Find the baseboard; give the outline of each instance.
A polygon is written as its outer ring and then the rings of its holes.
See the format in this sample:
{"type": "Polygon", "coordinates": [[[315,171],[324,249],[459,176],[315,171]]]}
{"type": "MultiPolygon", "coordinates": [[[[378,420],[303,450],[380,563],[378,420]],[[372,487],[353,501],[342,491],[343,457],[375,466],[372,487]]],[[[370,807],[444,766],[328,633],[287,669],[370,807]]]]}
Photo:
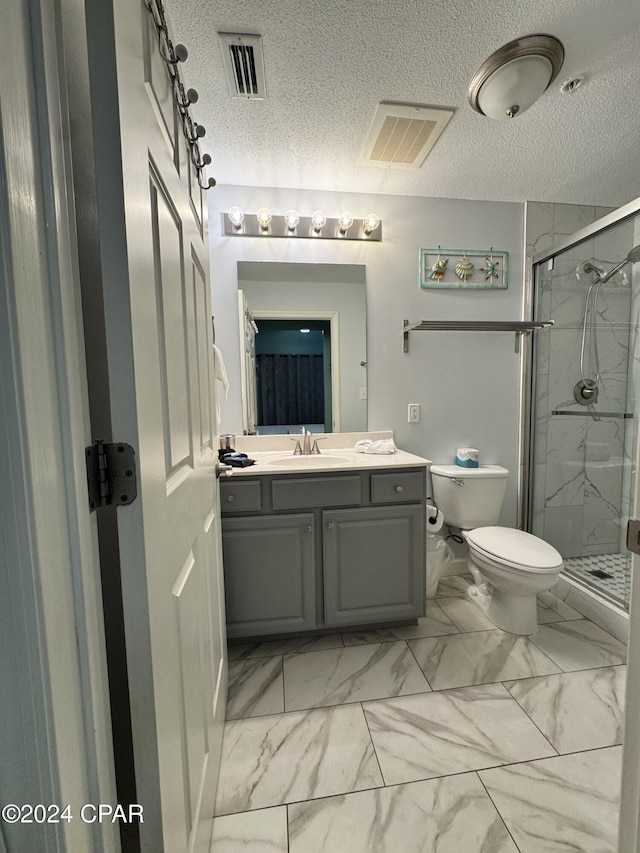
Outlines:
{"type": "Polygon", "coordinates": [[[445,570],[442,576],[463,575],[468,573],[467,561],[466,558],[455,558],[449,562],[448,562],[445,570]]]}

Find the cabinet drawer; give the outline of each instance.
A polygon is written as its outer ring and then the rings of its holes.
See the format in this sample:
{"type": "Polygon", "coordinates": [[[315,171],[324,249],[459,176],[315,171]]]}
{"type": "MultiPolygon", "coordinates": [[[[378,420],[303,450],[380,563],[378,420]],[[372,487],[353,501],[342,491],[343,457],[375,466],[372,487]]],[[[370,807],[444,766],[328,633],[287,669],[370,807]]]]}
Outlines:
{"type": "Polygon", "coordinates": [[[343,477],[291,479],[284,479],[274,480],[272,484],[272,501],[274,510],[355,505],[361,504],[362,499],[361,476],[345,476],[343,477]]]}
{"type": "Polygon", "coordinates": [[[400,471],[395,473],[371,474],[371,503],[390,503],[395,502],[418,501],[423,499],[425,495],[425,471],[400,471]]]}
{"type": "Polygon", "coordinates": [[[241,482],[228,482],[220,482],[221,510],[222,513],[226,513],[244,511],[253,511],[257,512],[261,510],[261,489],[259,481],[241,482]]]}

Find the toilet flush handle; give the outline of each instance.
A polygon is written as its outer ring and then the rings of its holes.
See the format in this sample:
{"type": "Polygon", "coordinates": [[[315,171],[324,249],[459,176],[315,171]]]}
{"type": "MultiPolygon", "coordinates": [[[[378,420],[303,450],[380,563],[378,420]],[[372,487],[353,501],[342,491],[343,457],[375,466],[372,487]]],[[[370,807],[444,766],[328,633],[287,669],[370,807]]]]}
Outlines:
{"type": "Polygon", "coordinates": [[[452,482],[458,486],[463,486],[465,485],[464,480],[463,480],[456,478],[452,478],[452,482]]]}

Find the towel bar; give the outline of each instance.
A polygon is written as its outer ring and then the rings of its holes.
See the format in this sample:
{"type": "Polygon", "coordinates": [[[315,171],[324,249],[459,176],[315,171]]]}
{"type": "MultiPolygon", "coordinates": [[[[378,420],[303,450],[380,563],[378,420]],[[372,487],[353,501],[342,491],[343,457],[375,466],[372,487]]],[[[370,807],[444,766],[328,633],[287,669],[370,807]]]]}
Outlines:
{"type": "Polygon", "coordinates": [[[554,416],[566,416],[589,417],[596,419],[603,418],[607,418],[630,419],[634,417],[634,413],[624,412],[612,412],[585,410],[554,410],[550,413],[554,416]]]}
{"type": "Polygon", "coordinates": [[[463,321],[425,320],[413,323],[404,319],[403,330],[404,353],[409,352],[409,331],[436,331],[515,332],[516,338],[515,352],[519,352],[519,343],[521,335],[538,329],[553,326],[554,320],[540,321],[485,321],[481,320],[463,321]]]}

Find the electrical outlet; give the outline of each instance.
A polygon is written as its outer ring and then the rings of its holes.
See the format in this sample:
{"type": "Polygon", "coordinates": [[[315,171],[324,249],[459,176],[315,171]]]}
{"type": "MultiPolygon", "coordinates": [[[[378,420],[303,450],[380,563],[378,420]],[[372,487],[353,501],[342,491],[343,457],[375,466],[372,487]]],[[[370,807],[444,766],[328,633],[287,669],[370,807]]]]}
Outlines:
{"type": "Polygon", "coordinates": [[[408,423],[418,423],[420,420],[420,404],[408,404],[408,423]]]}

